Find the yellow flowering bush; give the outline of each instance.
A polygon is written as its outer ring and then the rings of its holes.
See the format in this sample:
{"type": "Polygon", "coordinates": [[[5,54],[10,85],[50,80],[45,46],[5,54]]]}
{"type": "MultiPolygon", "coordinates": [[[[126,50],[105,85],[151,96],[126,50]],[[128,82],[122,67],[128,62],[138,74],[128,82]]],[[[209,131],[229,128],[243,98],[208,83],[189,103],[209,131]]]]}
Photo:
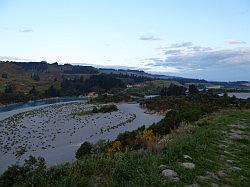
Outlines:
{"type": "Polygon", "coordinates": [[[113,145],[107,149],[107,152],[110,153],[114,153],[120,151],[121,151],[122,147],[122,145],[120,141],[115,141],[111,144],[113,145]]]}
{"type": "Polygon", "coordinates": [[[158,137],[154,135],[153,131],[151,130],[149,130],[145,129],[145,130],[137,135],[137,138],[142,140],[146,140],[153,141],[154,142],[158,140],[158,137]]]}
{"type": "Polygon", "coordinates": [[[139,133],[136,137],[136,140],[137,144],[141,145],[142,147],[151,151],[154,151],[156,145],[159,138],[156,136],[154,134],[152,130],[149,130],[145,129],[144,131],[139,133]]]}

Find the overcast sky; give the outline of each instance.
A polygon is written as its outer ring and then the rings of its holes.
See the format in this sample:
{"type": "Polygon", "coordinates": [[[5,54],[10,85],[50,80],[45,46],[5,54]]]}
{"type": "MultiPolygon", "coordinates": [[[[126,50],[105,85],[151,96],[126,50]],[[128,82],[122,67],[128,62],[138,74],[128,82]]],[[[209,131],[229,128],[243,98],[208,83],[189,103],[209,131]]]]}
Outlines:
{"type": "Polygon", "coordinates": [[[0,60],[33,61],[47,60],[49,62],[80,64],[89,64],[112,67],[126,67],[143,70],[147,72],[187,77],[226,81],[239,80],[250,80],[250,0],[244,0],[168,0],[69,0],[0,0],[0,60]]]}

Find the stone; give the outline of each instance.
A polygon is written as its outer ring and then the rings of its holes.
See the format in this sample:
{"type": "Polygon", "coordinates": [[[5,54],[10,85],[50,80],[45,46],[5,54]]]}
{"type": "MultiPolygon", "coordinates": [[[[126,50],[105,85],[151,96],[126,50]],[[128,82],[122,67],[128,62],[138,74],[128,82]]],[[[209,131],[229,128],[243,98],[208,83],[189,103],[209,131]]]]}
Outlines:
{"type": "Polygon", "coordinates": [[[184,159],[188,159],[192,160],[192,158],[188,155],[183,155],[184,159]]]}
{"type": "Polygon", "coordinates": [[[223,177],[227,174],[225,172],[221,170],[222,171],[218,171],[218,173],[217,173],[219,177],[223,177]]]}
{"type": "Polygon", "coordinates": [[[229,147],[227,145],[223,144],[219,144],[218,147],[220,148],[224,148],[229,147]]]}
{"type": "Polygon", "coordinates": [[[210,179],[208,176],[198,176],[198,179],[202,181],[206,181],[210,179]]]}
{"type": "Polygon", "coordinates": [[[179,180],[178,174],[174,171],[170,169],[166,169],[162,171],[162,175],[167,178],[171,181],[174,182],[178,182],[179,180]]]}
{"type": "Polygon", "coordinates": [[[224,159],[225,161],[225,156],[224,155],[220,155],[219,158],[219,160],[223,161],[224,159]]]}
{"type": "Polygon", "coordinates": [[[160,170],[163,170],[167,168],[167,166],[162,164],[158,167],[160,170]]]}
{"type": "Polygon", "coordinates": [[[228,163],[233,164],[235,162],[232,160],[227,160],[228,163]]]}
{"type": "Polygon", "coordinates": [[[235,166],[231,168],[233,169],[231,170],[235,170],[240,171],[242,169],[240,168],[235,166]]]}
{"type": "Polygon", "coordinates": [[[194,169],[195,168],[195,164],[187,162],[185,162],[180,165],[187,169],[194,169]]]}
{"type": "Polygon", "coordinates": [[[215,179],[218,180],[218,177],[212,172],[207,171],[206,174],[207,177],[211,179],[215,179]]]}

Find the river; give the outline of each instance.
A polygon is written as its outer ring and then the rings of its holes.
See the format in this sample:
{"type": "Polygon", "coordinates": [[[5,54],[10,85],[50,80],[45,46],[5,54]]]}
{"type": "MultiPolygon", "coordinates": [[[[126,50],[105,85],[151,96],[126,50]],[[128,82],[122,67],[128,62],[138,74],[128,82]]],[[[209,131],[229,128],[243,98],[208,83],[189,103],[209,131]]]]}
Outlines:
{"type": "Polygon", "coordinates": [[[44,157],[48,166],[52,166],[74,161],[75,159],[75,152],[84,141],[88,141],[94,143],[102,139],[109,140],[114,140],[122,132],[135,130],[143,125],[148,126],[161,120],[164,116],[160,115],[148,114],[140,107],[138,103],[127,103],[117,104],[119,111],[108,113],[99,113],[92,115],[87,115],[79,116],[74,114],[78,112],[92,110],[93,105],[87,104],[85,100],[76,101],[72,100],[68,102],[40,105],[26,107],[26,105],[20,108],[0,113],[0,173],[7,169],[8,166],[18,163],[23,163],[24,159],[27,159],[29,155],[44,157]],[[20,150],[23,150],[23,154],[17,155],[20,150]]]}

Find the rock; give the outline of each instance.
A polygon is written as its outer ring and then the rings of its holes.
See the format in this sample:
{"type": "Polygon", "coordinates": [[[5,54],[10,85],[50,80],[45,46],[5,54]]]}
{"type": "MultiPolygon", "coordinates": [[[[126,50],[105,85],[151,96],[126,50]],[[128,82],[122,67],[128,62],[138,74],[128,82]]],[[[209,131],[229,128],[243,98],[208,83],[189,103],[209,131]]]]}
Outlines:
{"type": "Polygon", "coordinates": [[[233,169],[231,170],[235,170],[240,171],[242,169],[240,168],[235,166],[231,168],[233,169]]]}
{"type": "Polygon", "coordinates": [[[183,155],[184,159],[188,159],[192,160],[192,158],[191,157],[187,155],[183,155]]]}
{"type": "Polygon", "coordinates": [[[195,168],[195,164],[187,162],[183,163],[180,165],[187,169],[194,169],[195,168]]]}
{"type": "Polygon", "coordinates": [[[160,170],[163,170],[167,168],[167,166],[162,164],[158,167],[160,170]]]}
{"type": "Polygon", "coordinates": [[[223,144],[219,144],[218,147],[220,148],[224,148],[229,147],[227,145],[223,144]]]}
{"type": "Polygon", "coordinates": [[[235,162],[232,160],[227,160],[227,162],[231,164],[235,162]]]}
{"type": "Polygon", "coordinates": [[[207,171],[205,176],[198,176],[198,179],[204,181],[210,181],[216,179],[214,180],[218,180],[218,177],[212,172],[207,171]]]}
{"type": "Polygon", "coordinates": [[[220,155],[219,158],[219,160],[223,161],[224,159],[225,161],[225,156],[224,155],[220,155]]]}
{"type": "Polygon", "coordinates": [[[223,177],[227,174],[223,171],[218,171],[218,173],[217,173],[219,177],[223,177]]]}
{"type": "Polygon", "coordinates": [[[228,151],[224,151],[225,154],[226,152],[226,154],[234,157],[235,155],[228,151]]]}
{"type": "Polygon", "coordinates": [[[244,138],[242,134],[243,132],[239,130],[238,131],[234,130],[232,130],[231,133],[229,133],[230,138],[233,139],[243,139],[244,138]]]}
{"type": "Polygon", "coordinates": [[[240,135],[244,133],[243,131],[239,130],[231,130],[232,133],[239,134],[240,135]]]}
{"type": "Polygon", "coordinates": [[[162,175],[169,179],[170,181],[174,182],[178,182],[179,180],[178,174],[174,171],[170,169],[166,169],[162,171],[162,175]]]}
{"type": "Polygon", "coordinates": [[[198,179],[202,181],[206,181],[210,179],[208,176],[198,176],[198,179]]]}
{"type": "Polygon", "coordinates": [[[246,129],[246,126],[239,124],[237,125],[230,125],[230,127],[231,127],[242,130],[246,129]]]}
{"type": "Polygon", "coordinates": [[[218,180],[218,177],[212,172],[207,171],[206,174],[207,178],[214,179],[218,180]]]}

